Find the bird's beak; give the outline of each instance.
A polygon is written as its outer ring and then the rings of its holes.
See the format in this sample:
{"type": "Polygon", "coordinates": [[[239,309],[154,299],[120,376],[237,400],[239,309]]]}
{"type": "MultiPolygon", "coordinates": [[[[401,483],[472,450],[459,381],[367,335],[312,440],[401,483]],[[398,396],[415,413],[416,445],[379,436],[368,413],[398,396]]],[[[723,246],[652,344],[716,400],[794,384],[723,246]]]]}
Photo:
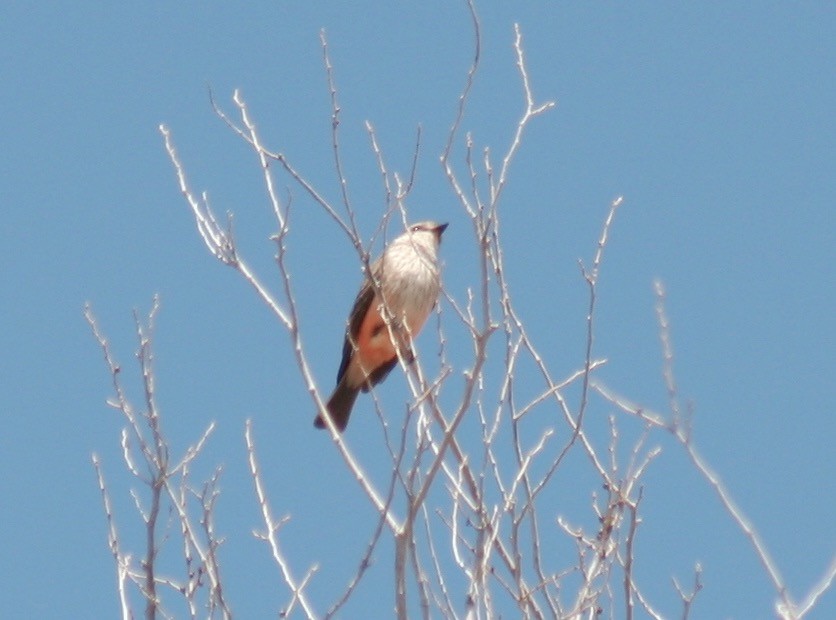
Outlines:
{"type": "Polygon", "coordinates": [[[442,233],[445,231],[449,224],[447,223],[442,223],[444,224],[439,224],[434,230],[435,234],[440,241],[442,233]]]}

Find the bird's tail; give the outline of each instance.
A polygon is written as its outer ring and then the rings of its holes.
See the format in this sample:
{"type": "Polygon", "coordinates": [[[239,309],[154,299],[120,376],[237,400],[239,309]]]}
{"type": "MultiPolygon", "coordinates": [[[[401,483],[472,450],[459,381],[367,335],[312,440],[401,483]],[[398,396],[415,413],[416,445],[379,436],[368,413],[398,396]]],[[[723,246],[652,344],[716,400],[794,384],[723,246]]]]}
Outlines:
{"type": "MultiPolygon", "coordinates": [[[[359,388],[353,388],[348,386],[346,381],[342,380],[337,386],[327,403],[326,408],[335,427],[341,432],[346,428],[352,408],[359,392],[359,388]]],[[[326,422],[319,413],[314,420],[314,426],[321,429],[326,428],[326,422]]]]}

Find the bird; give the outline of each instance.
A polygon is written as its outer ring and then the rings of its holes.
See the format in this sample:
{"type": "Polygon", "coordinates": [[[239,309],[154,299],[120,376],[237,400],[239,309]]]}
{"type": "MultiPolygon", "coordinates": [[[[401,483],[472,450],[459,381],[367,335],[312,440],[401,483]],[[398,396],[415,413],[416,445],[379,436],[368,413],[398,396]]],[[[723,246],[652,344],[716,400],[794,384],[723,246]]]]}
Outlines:
{"type": "MultiPolygon", "coordinates": [[[[327,402],[326,410],[335,428],[341,433],[345,430],[354,404],[360,391],[366,392],[385,379],[398,362],[398,351],[408,364],[415,358],[410,346],[411,338],[416,337],[436,303],[440,290],[440,274],[438,251],[442,235],[449,224],[425,221],[410,225],[405,232],[390,242],[381,255],[370,267],[369,272],[357,295],[348,319],[336,387],[327,402]]],[[[314,426],[321,429],[328,427],[320,412],[314,420],[314,426]]]]}

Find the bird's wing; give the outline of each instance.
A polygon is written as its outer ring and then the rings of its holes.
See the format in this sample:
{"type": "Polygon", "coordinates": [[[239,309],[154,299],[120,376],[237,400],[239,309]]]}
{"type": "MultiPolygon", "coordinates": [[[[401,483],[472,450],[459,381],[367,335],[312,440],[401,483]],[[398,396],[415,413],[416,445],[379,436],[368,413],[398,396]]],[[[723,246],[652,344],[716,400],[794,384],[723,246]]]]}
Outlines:
{"type": "Polygon", "coordinates": [[[361,390],[364,392],[368,392],[370,388],[376,385],[385,379],[391,371],[398,363],[398,358],[395,357],[381,365],[368,375],[368,380],[362,385],[361,390]]]}
{"type": "Polygon", "coordinates": [[[348,367],[354,352],[354,345],[364,318],[368,311],[375,294],[371,281],[367,279],[361,288],[356,298],[350,314],[344,343],[341,363],[337,375],[337,385],[340,382],[348,367]]]}

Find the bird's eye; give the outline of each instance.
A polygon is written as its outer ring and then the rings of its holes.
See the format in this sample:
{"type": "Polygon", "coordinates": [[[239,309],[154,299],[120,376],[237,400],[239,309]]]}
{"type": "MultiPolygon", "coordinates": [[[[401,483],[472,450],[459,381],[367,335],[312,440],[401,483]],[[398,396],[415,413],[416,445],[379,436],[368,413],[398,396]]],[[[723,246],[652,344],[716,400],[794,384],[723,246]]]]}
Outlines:
{"type": "Polygon", "coordinates": [[[420,225],[414,225],[411,229],[412,232],[417,232],[422,229],[420,225]]]}

